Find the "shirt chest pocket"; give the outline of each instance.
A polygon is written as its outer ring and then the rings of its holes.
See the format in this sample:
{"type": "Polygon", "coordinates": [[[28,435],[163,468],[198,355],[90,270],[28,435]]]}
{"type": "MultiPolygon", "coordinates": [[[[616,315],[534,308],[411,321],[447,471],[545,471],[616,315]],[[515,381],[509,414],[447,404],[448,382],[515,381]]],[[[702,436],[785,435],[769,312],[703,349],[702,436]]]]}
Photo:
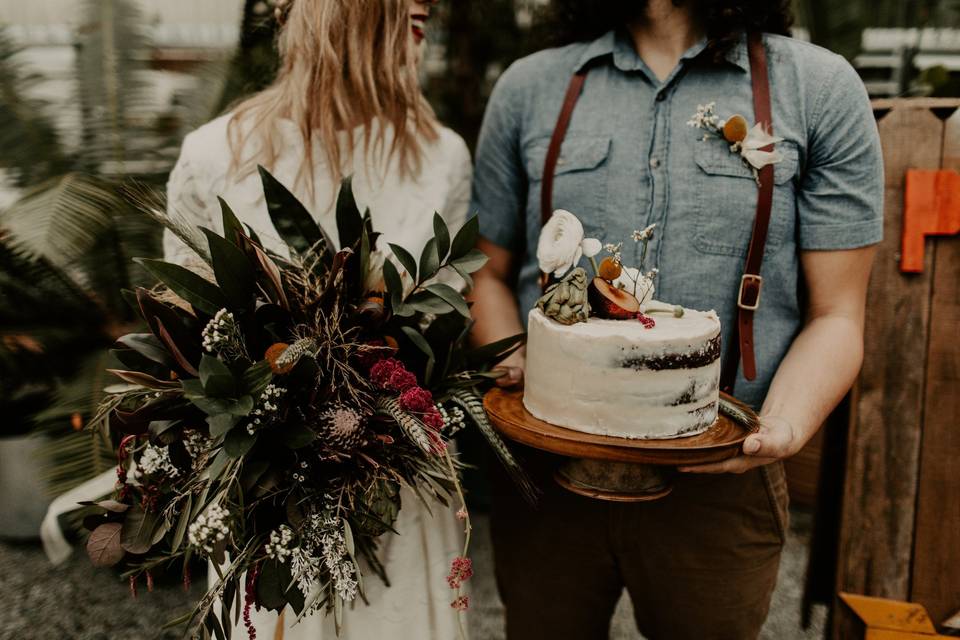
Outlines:
{"type": "MultiPolygon", "coordinates": [[[[694,155],[698,168],[693,186],[696,190],[696,230],[694,236],[696,248],[705,253],[739,256],[746,256],[756,216],[758,189],[753,171],[738,154],[732,153],[724,143],[712,139],[696,143],[694,155]]],[[[793,143],[786,141],[778,144],[777,148],[783,156],[783,160],[774,166],[774,195],[767,241],[767,250],[775,250],[795,233],[795,187],[798,168],[798,150],[793,143]]]]}
{"type": "MultiPolygon", "coordinates": [[[[607,197],[608,179],[608,163],[612,141],[609,136],[570,135],[564,140],[555,170],[552,202],[554,209],[567,209],[579,216],[588,230],[602,227],[607,197]]],[[[525,154],[525,163],[531,190],[529,202],[539,210],[544,168],[550,139],[541,139],[530,143],[525,154]]]]}

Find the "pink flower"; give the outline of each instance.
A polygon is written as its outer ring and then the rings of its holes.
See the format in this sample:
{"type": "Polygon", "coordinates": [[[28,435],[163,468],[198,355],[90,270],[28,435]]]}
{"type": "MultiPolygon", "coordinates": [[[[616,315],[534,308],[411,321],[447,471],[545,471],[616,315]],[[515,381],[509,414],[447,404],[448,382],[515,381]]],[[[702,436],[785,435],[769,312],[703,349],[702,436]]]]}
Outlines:
{"type": "Polygon", "coordinates": [[[467,520],[468,516],[468,512],[465,508],[461,507],[456,513],[456,516],[458,520],[463,521],[467,520]]]}
{"type": "Polygon", "coordinates": [[[452,608],[458,611],[466,611],[469,607],[469,597],[464,595],[456,598],[451,604],[452,608]]]}
{"type": "Polygon", "coordinates": [[[454,559],[451,566],[451,571],[447,578],[447,582],[451,589],[459,589],[463,583],[473,576],[473,568],[471,559],[462,556],[454,559]]]}
{"type": "MultiPolygon", "coordinates": [[[[406,411],[414,413],[426,414],[431,411],[437,411],[434,405],[432,394],[428,391],[419,387],[412,387],[404,391],[400,397],[400,405],[406,411]]],[[[440,419],[442,425],[442,416],[440,419]]]]}

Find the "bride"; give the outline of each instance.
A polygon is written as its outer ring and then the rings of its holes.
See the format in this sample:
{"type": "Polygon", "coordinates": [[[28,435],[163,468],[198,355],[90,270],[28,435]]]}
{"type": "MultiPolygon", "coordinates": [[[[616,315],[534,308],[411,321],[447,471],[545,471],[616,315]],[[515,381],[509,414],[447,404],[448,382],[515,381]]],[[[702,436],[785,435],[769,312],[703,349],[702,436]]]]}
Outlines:
{"type": "MultiPolygon", "coordinates": [[[[432,214],[437,210],[454,230],[466,220],[471,172],[470,155],[461,137],[439,124],[419,88],[417,69],[426,27],[434,0],[288,0],[279,7],[281,68],[274,84],[188,136],[167,188],[170,212],[191,222],[221,232],[218,196],[223,198],[269,249],[282,246],[269,218],[256,168],[261,164],[297,195],[336,242],[335,199],[342,176],[352,175],[357,203],[372,212],[374,229],[384,234],[380,241],[399,244],[418,256],[433,233],[432,214]]],[[[364,583],[369,606],[360,603],[345,613],[340,638],[359,640],[450,640],[457,637],[459,624],[445,579],[451,559],[460,554],[463,532],[453,513],[435,505],[432,513],[406,488],[395,533],[381,538],[380,559],[392,584],[388,588],[373,576],[364,583]]],[[[252,615],[259,637],[320,640],[336,638],[332,616],[317,612],[298,623],[291,609],[279,615],[264,610],[252,615]]],[[[163,242],[167,260],[183,263],[197,258],[168,232],[163,242]]]]}

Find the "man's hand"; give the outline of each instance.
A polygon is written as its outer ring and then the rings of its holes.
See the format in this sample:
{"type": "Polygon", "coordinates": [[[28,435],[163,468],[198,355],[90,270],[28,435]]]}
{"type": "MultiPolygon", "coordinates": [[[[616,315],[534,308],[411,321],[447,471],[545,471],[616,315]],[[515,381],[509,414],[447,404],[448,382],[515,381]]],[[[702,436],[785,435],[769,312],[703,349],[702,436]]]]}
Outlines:
{"type": "Polygon", "coordinates": [[[774,416],[762,417],[759,432],[751,435],[744,442],[741,455],[721,462],[677,468],[680,472],[701,473],[743,473],[753,468],[766,465],[796,455],[806,442],[786,419],[774,416]]]}

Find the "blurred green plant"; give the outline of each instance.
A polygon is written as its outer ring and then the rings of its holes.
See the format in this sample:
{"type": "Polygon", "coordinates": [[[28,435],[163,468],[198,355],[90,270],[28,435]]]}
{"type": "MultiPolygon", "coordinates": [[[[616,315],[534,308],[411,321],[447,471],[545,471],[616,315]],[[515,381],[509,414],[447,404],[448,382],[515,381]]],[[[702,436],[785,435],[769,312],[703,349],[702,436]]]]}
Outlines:
{"type": "Polygon", "coordinates": [[[52,495],[60,493],[115,465],[114,446],[104,434],[92,436],[80,428],[99,404],[108,381],[102,373],[112,360],[108,349],[136,318],[121,292],[153,281],[131,258],[159,254],[159,227],[118,194],[121,186],[129,181],[162,188],[175,158],[181,133],[157,114],[144,77],[151,50],[141,31],[141,17],[131,0],[86,0],[77,39],[73,89],[78,116],[54,122],[48,104],[31,97],[34,86],[43,79],[20,63],[14,43],[0,30],[0,162],[9,182],[19,190],[19,199],[0,213],[0,389],[0,437],[35,430],[49,437],[43,448],[42,472],[52,495]]]}

